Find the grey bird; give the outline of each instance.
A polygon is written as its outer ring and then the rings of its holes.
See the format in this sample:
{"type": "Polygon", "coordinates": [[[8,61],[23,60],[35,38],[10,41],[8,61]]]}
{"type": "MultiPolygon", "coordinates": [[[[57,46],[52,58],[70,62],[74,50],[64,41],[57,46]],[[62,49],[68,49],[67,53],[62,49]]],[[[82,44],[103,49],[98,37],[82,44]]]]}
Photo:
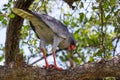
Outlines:
{"type": "Polygon", "coordinates": [[[21,9],[15,8],[12,9],[13,13],[14,13],[21,17],[29,20],[30,22],[30,24],[32,28],[36,34],[38,38],[39,38],[41,42],[40,43],[40,48],[43,54],[43,58],[44,56],[46,66],[44,67],[49,68],[50,66],[47,61],[46,57],[45,46],[47,44],[52,44],[52,51],[54,62],[54,67],[57,69],[62,69],[58,67],[56,63],[56,57],[55,53],[57,46],[60,49],[69,49],[67,50],[71,51],[76,49],[76,44],[75,40],[73,36],[68,30],[66,26],[58,20],[46,14],[38,14],[40,13],[29,11],[31,10],[26,11],[21,9]]]}

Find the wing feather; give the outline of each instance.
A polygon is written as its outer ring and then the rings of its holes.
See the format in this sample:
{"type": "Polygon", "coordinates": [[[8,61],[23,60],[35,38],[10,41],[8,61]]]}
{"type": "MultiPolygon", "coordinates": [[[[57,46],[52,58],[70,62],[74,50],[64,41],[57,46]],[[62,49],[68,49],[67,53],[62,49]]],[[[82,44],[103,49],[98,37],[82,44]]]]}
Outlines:
{"type": "Polygon", "coordinates": [[[44,14],[39,14],[36,12],[29,11],[29,12],[26,11],[21,9],[15,8],[13,8],[12,11],[16,14],[23,18],[30,20],[32,22],[36,22],[37,24],[41,23],[38,21],[44,22],[42,23],[46,24],[46,27],[49,27],[54,33],[63,38],[68,38],[66,37],[70,34],[66,26],[58,20],[48,15],[44,14]]]}

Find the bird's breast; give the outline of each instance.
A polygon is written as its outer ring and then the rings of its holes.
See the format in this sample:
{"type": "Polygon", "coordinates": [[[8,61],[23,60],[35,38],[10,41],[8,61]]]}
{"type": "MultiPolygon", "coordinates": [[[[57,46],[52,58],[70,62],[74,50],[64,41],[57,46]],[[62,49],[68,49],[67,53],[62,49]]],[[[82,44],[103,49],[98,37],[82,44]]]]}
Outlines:
{"type": "Polygon", "coordinates": [[[69,47],[70,45],[69,40],[68,42],[68,38],[65,39],[61,42],[60,43],[58,46],[60,49],[65,49],[69,47]]]}

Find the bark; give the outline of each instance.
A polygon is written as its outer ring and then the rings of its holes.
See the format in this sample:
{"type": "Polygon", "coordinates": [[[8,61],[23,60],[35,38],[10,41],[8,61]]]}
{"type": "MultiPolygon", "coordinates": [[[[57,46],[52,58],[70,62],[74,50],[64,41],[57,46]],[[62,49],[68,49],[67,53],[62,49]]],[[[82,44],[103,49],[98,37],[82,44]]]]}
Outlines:
{"type": "MultiPolygon", "coordinates": [[[[117,56],[109,60],[102,59],[102,60],[92,63],[87,63],[82,65],[78,65],[78,66],[72,69],[64,70],[60,70],[62,71],[57,70],[50,68],[52,69],[46,69],[32,66],[24,64],[20,64],[23,66],[16,67],[14,64],[10,64],[12,65],[8,67],[9,66],[0,66],[0,80],[9,80],[7,79],[12,80],[96,80],[96,78],[113,77],[119,77],[120,75],[120,55],[117,56]]],[[[22,59],[17,59],[18,61],[22,59]]]]}
{"type": "MultiPolygon", "coordinates": [[[[19,47],[20,35],[21,37],[20,32],[23,22],[23,19],[17,16],[15,18],[11,19],[10,20],[8,26],[6,35],[5,50],[5,64],[7,65],[12,62],[14,62],[16,54],[18,54],[20,50],[19,51],[19,47]]],[[[15,7],[24,9],[28,9],[28,8],[32,3],[34,0],[17,0],[15,6],[15,7]]]]}

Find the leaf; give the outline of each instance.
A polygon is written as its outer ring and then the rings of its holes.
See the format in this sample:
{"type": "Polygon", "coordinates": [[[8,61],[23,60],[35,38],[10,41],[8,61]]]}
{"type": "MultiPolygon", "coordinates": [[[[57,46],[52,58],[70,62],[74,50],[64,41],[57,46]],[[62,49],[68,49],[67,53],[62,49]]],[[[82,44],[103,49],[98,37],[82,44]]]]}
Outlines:
{"type": "Polygon", "coordinates": [[[91,62],[95,61],[94,60],[93,56],[90,56],[89,61],[91,62]]]}
{"type": "Polygon", "coordinates": [[[85,7],[84,6],[83,2],[81,2],[80,7],[81,8],[85,7]]]}
{"type": "Polygon", "coordinates": [[[82,22],[84,17],[85,17],[84,13],[80,13],[79,15],[80,17],[79,21],[82,22]]]}
{"type": "Polygon", "coordinates": [[[4,16],[2,15],[0,15],[0,20],[1,22],[4,18],[4,16]]]}
{"type": "Polygon", "coordinates": [[[80,59],[76,57],[73,58],[73,59],[75,62],[80,63],[80,59]]]}
{"type": "Polygon", "coordinates": [[[3,19],[2,23],[5,25],[7,25],[7,19],[3,19]]]}
{"type": "Polygon", "coordinates": [[[3,53],[0,57],[0,63],[4,58],[5,57],[3,53]]]}
{"type": "Polygon", "coordinates": [[[68,13],[69,14],[64,14],[68,17],[70,17],[72,15],[68,13]]]}
{"type": "Polygon", "coordinates": [[[6,7],[9,5],[5,4],[2,6],[6,7]]]}
{"type": "Polygon", "coordinates": [[[62,61],[66,61],[67,60],[63,57],[65,56],[59,56],[59,57],[62,61]]]}
{"type": "Polygon", "coordinates": [[[9,16],[9,18],[14,18],[15,16],[12,12],[9,16]]]}
{"type": "Polygon", "coordinates": [[[69,20],[65,20],[64,22],[67,27],[69,24],[69,20]]]}
{"type": "Polygon", "coordinates": [[[4,8],[1,10],[5,11],[9,8],[4,8]]]}
{"type": "Polygon", "coordinates": [[[6,7],[6,8],[11,6],[11,4],[9,3],[7,4],[2,5],[5,7],[6,7]]]}
{"type": "Polygon", "coordinates": [[[92,8],[93,10],[98,9],[99,9],[99,7],[93,6],[92,8]]]}

